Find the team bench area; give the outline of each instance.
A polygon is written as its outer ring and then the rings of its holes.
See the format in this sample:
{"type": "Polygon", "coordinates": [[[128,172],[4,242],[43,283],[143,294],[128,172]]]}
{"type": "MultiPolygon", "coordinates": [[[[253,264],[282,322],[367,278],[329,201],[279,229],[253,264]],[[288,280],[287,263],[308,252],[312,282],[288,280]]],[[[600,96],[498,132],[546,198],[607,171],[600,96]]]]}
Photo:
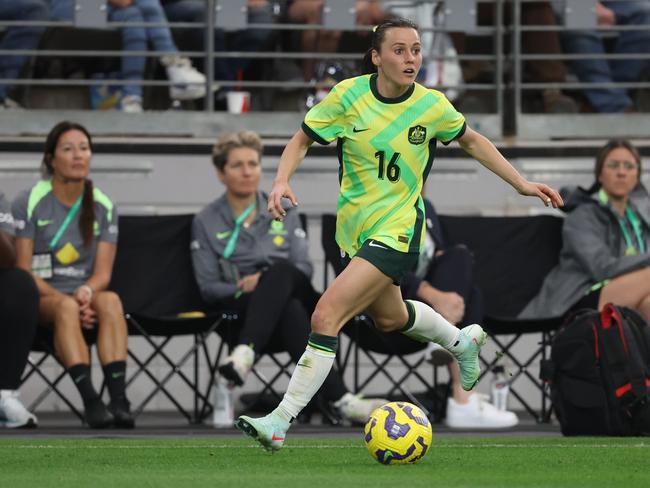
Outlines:
{"type": "MultiPolygon", "coordinates": [[[[189,422],[202,422],[212,411],[211,389],[219,360],[227,348],[229,334],[240,324],[240,317],[228,311],[211,308],[202,302],[193,274],[190,255],[190,232],[193,215],[167,216],[121,216],[119,222],[120,234],[111,287],[122,299],[132,342],[145,341],[148,346],[146,354],[141,347],[129,349],[130,362],[127,385],[135,388],[135,380],[143,374],[153,386],[133,407],[134,414],[139,415],[157,395],[164,395],[189,422]],[[182,386],[192,398],[192,408],[178,400],[182,386]],[[169,354],[170,345],[182,338],[185,352],[178,354],[178,346],[169,354]]],[[[443,216],[440,219],[449,244],[464,244],[472,251],[475,261],[475,278],[484,296],[486,313],[484,326],[500,352],[492,357],[482,357],[484,376],[504,355],[511,364],[511,392],[524,408],[539,421],[549,420],[550,402],[544,386],[528,369],[547,356],[550,336],[561,323],[560,317],[538,320],[517,320],[516,315],[537,292],[546,274],[557,262],[561,245],[562,218],[549,216],[505,217],[443,216]],[[518,383],[531,381],[541,393],[541,409],[518,391],[518,383]],[[535,333],[540,339],[535,350],[526,349],[525,357],[513,350],[522,336],[535,333]]],[[[419,342],[405,353],[395,354],[390,345],[391,341],[373,329],[368,317],[361,315],[352,320],[343,331],[350,340],[339,354],[338,367],[349,377],[351,367],[354,384],[347,387],[362,392],[369,381],[362,379],[368,368],[360,371],[361,354],[369,354],[373,365],[372,376],[383,375],[388,381],[387,396],[410,396],[412,392],[405,385],[414,377],[429,388],[435,388],[438,374],[424,359],[419,342]],[[390,368],[391,361],[396,361],[401,371],[396,375],[390,368]]],[[[43,367],[48,357],[53,354],[51,335],[40,329],[22,383],[38,379],[47,385],[29,407],[38,411],[38,407],[49,394],[57,395],[77,415],[82,416],[60,385],[66,376],[62,368],[55,372],[43,367]]],[[[253,371],[264,386],[259,395],[278,397],[283,392],[273,385],[290,374],[291,365],[274,354],[282,351],[270,351],[269,356],[278,371],[270,375],[257,369],[253,371]]],[[[322,218],[322,242],[325,253],[326,278],[332,261],[335,215],[325,214],[322,218]]],[[[91,345],[94,339],[90,333],[86,339],[91,345]]]]}

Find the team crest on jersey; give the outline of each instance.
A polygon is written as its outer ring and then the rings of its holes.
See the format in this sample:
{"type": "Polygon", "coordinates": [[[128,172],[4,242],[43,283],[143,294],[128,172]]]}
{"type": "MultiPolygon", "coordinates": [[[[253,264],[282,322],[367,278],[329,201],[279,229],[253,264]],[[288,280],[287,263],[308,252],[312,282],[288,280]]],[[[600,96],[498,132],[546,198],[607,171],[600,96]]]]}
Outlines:
{"type": "Polygon", "coordinates": [[[408,140],[411,144],[418,145],[424,143],[426,139],[426,128],[420,125],[416,125],[416,126],[409,128],[408,135],[408,140]]]}

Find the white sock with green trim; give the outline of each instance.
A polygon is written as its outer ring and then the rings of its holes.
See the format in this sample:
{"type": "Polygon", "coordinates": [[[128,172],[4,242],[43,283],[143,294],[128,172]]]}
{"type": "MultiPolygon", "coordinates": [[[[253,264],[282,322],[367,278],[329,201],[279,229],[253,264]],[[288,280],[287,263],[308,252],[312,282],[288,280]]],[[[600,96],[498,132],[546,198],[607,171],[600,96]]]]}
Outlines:
{"type": "Polygon", "coordinates": [[[409,316],[409,322],[400,332],[413,339],[422,342],[435,342],[448,349],[457,342],[460,330],[449,322],[440,314],[428,305],[422,302],[411,300],[405,300],[409,316]]]}
{"type": "Polygon", "coordinates": [[[273,412],[288,422],[297,417],[300,412],[317,392],[330,372],[335,358],[338,345],[338,338],[311,333],[307,347],[297,364],[293,372],[286,392],[281,402],[273,412]]]}

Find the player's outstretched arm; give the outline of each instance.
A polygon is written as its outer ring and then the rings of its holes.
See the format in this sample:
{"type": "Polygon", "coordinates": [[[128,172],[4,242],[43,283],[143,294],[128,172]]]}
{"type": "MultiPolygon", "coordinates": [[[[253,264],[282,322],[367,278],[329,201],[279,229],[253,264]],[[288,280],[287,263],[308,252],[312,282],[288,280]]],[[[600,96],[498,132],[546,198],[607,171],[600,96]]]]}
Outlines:
{"type": "Polygon", "coordinates": [[[282,154],[281,158],[268,200],[268,210],[275,219],[282,220],[286,213],[282,206],[282,198],[288,198],[291,202],[293,206],[298,206],[298,201],[288,183],[290,178],[304,158],[309,148],[313,142],[300,128],[287,144],[282,154]]]}
{"type": "Polygon", "coordinates": [[[507,161],[494,145],[493,143],[484,136],[468,127],[465,132],[458,140],[461,147],[470,155],[509,184],[522,195],[531,196],[535,196],[541,199],[545,206],[551,205],[556,208],[564,204],[562,199],[557,191],[545,184],[528,181],[507,161]]]}

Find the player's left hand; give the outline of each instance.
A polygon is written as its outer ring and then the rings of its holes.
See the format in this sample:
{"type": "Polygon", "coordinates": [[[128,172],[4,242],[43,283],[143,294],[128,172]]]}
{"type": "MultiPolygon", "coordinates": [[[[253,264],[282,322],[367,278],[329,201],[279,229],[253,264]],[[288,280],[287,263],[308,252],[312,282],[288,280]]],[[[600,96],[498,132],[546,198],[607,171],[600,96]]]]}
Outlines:
{"type": "Polygon", "coordinates": [[[536,196],[541,199],[545,206],[552,206],[554,209],[565,205],[559,193],[546,184],[533,182],[527,182],[519,189],[519,193],[526,196],[536,196]]]}

